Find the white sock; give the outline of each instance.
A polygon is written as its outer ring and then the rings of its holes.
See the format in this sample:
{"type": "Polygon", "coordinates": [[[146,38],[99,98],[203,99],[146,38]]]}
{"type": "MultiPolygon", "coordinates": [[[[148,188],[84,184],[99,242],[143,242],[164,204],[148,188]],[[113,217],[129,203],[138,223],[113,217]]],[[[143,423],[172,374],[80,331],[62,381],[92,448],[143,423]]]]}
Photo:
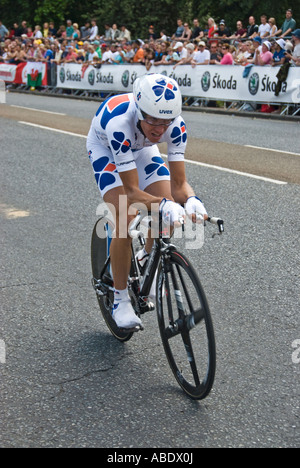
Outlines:
{"type": "Polygon", "coordinates": [[[130,300],[128,292],[128,290],[127,288],[123,290],[119,290],[115,289],[114,292],[114,301],[118,303],[119,302],[126,301],[130,300]]]}

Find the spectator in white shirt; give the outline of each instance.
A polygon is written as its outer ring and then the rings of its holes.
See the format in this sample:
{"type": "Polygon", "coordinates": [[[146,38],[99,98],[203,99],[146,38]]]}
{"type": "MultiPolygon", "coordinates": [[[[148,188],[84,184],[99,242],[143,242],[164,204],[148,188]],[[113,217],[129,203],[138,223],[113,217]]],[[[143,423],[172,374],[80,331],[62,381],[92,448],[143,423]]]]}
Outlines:
{"type": "Polygon", "coordinates": [[[259,27],[258,32],[259,35],[262,39],[270,35],[271,27],[269,23],[267,21],[267,17],[266,15],[262,15],[261,18],[261,23],[259,27]]]}
{"type": "Polygon", "coordinates": [[[287,52],[285,57],[292,61],[291,62],[293,66],[300,66],[300,29],[297,29],[293,31],[292,36],[295,46],[294,45],[294,50],[287,48],[287,43],[286,46],[287,52]]]}
{"type": "Polygon", "coordinates": [[[249,50],[251,45],[251,41],[245,41],[247,42],[242,42],[239,44],[239,48],[235,58],[234,57],[234,61],[236,64],[240,64],[245,65],[250,57],[251,57],[251,54],[249,50]]]}
{"type": "Polygon", "coordinates": [[[210,53],[208,49],[206,49],[206,45],[204,41],[200,41],[198,45],[199,50],[194,53],[194,56],[192,60],[191,61],[192,67],[195,67],[197,65],[208,65],[210,61],[210,53]]]}
{"type": "Polygon", "coordinates": [[[95,57],[99,57],[97,53],[92,45],[89,45],[88,48],[88,52],[87,61],[91,63],[95,57]]]}
{"type": "Polygon", "coordinates": [[[269,36],[266,37],[268,38],[273,38],[275,35],[278,29],[276,23],[275,18],[271,17],[270,17],[268,21],[268,22],[270,26],[270,31],[269,36]]]}
{"type": "Polygon", "coordinates": [[[181,59],[174,65],[173,69],[175,69],[178,65],[182,65],[191,63],[195,53],[194,50],[195,48],[193,44],[189,43],[186,46],[187,51],[187,55],[186,57],[181,59]]]}
{"type": "Polygon", "coordinates": [[[35,27],[34,34],[33,32],[34,39],[42,39],[43,37],[41,30],[41,26],[37,25],[35,27]]]}
{"type": "Polygon", "coordinates": [[[125,39],[128,42],[132,41],[131,40],[131,34],[129,30],[128,29],[127,30],[125,25],[122,25],[120,29],[121,29],[118,39],[119,40],[125,39]]]}
{"type": "Polygon", "coordinates": [[[114,55],[115,50],[111,50],[114,48],[114,45],[112,45],[111,44],[110,49],[108,45],[106,45],[101,48],[104,50],[105,50],[102,55],[102,63],[112,63],[113,53],[114,55]]]}
{"type": "Polygon", "coordinates": [[[96,20],[94,19],[92,20],[91,21],[92,27],[91,27],[89,39],[91,41],[95,40],[98,35],[98,27],[96,23],[96,20]]]}
{"type": "Polygon", "coordinates": [[[177,53],[179,57],[179,60],[186,58],[188,54],[187,49],[184,47],[182,42],[176,42],[175,46],[173,48],[177,53]]]}

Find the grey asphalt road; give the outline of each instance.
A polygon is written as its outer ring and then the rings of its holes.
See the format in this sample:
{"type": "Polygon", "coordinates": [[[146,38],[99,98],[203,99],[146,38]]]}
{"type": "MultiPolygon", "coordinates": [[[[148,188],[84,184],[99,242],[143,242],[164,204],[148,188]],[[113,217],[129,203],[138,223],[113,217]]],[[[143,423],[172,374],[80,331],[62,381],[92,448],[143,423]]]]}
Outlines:
{"type": "MultiPolygon", "coordinates": [[[[119,344],[109,333],[100,315],[90,280],[90,237],[100,200],[86,153],[84,139],[24,125],[2,116],[0,111],[1,183],[0,216],[1,253],[0,274],[1,311],[0,337],[6,348],[6,359],[0,363],[1,416],[0,425],[0,447],[159,447],[176,448],[221,447],[299,447],[299,393],[300,357],[299,302],[299,185],[291,183],[282,185],[188,164],[187,173],[189,180],[204,201],[209,212],[225,218],[226,233],[221,237],[211,238],[212,231],[208,227],[203,249],[187,251],[199,274],[207,295],[214,321],[217,345],[217,372],[214,387],[208,398],[201,402],[189,400],[178,387],[168,367],[159,336],[155,313],[145,316],[145,331],[135,335],[129,343],[119,344]]],[[[245,120],[251,128],[252,119],[235,120],[232,129],[241,134],[245,120]]],[[[281,123],[283,136],[290,124],[281,123]]],[[[291,142],[286,140],[286,146],[295,151],[291,142]]]]}
{"type": "MultiPolygon", "coordinates": [[[[188,137],[187,158],[206,164],[218,166],[292,183],[300,183],[300,144],[299,121],[286,122],[253,118],[244,118],[228,115],[214,115],[196,112],[184,112],[183,115],[186,122],[188,137]]],[[[0,113],[3,117],[18,121],[25,121],[61,130],[84,135],[88,133],[91,117],[98,107],[99,103],[52,97],[7,93],[7,105],[0,105],[0,113]]],[[[163,144],[160,149],[165,152],[166,148],[163,144]]]]}
{"type": "MultiPolygon", "coordinates": [[[[300,122],[265,120],[254,118],[241,118],[230,114],[226,116],[206,113],[184,112],[183,115],[188,127],[189,136],[199,139],[208,139],[212,141],[242,145],[253,145],[286,151],[300,153],[300,122]]],[[[95,101],[86,101],[74,99],[70,99],[32,95],[16,93],[7,93],[6,101],[8,105],[15,105],[55,112],[64,113],[70,116],[90,120],[93,115],[101,104],[95,101]]]]}

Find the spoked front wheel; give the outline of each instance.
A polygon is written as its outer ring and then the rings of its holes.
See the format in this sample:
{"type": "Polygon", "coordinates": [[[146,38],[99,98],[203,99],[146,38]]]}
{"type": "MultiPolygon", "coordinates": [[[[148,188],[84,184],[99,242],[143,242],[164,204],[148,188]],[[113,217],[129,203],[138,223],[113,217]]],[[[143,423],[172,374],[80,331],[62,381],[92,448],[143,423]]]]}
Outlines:
{"type": "Polygon", "coordinates": [[[199,400],[205,398],[210,392],[214,382],[216,363],[216,356],[214,332],[211,316],[205,295],[195,270],[187,259],[180,252],[174,251],[164,258],[164,267],[160,266],[157,282],[157,311],[160,333],[169,364],[177,381],[182,388],[191,398],[199,400]]]}

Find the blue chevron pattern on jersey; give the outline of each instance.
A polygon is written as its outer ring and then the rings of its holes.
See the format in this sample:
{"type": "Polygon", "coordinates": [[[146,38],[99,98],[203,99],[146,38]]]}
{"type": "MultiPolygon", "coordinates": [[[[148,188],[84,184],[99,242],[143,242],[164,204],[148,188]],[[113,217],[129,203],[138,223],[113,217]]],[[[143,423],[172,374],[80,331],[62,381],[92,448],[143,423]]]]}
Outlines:
{"type": "Polygon", "coordinates": [[[185,143],[187,139],[186,127],[184,122],[183,121],[180,123],[180,127],[174,127],[171,134],[172,142],[174,144],[178,146],[182,143],[185,143]]]}
{"type": "Polygon", "coordinates": [[[96,115],[99,115],[103,108],[103,113],[100,121],[101,127],[105,130],[108,123],[111,119],[117,116],[124,114],[127,110],[129,106],[130,102],[128,95],[124,94],[125,95],[118,95],[110,98],[103,103],[99,108],[96,115]]]}

